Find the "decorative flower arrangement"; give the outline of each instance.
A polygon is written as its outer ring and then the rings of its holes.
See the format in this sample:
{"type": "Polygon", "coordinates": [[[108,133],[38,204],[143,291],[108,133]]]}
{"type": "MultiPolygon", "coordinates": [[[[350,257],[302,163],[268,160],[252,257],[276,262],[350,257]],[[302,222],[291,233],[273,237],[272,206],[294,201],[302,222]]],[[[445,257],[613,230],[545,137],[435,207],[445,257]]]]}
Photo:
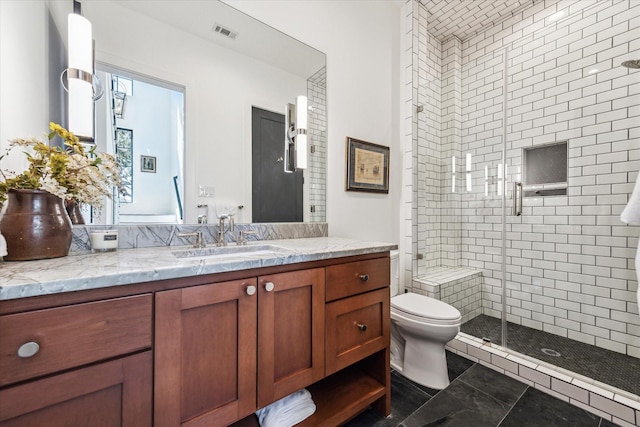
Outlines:
{"type": "Polygon", "coordinates": [[[122,191],[119,166],[114,157],[109,154],[95,151],[95,145],[87,150],[75,135],[52,121],[49,126],[51,132],[47,136],[48,140],[46,143],[36,138],[25,139],[21,138],[10,140],[10,146],[0,160],[17,147],[31,148],[24,153],[28,158],[29,165],[28,169],[19,174],[0,169],[0,209],[7,199],[8,192],[13,189],[27,189],[44,190],[66,200],[72,200],[80,204],[89,204],[98,210],[102,207],[103,196],[112,197],[114,186],[118,191],[122,191]],[[64,148],[50,143],[57,135],[63,140],[64,148]]]}

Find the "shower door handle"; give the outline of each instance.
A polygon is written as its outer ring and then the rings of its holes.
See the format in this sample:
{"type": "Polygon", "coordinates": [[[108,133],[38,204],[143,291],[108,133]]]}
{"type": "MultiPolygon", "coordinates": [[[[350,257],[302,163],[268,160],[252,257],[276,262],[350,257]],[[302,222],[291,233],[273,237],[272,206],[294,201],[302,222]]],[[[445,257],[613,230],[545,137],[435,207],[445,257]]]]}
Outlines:
{"type": "Polygon", "coordinates": [[[521,216],[522,214],[523,195],[522,182],[514,182],[512,198],[513,198],[513,202],[512,213],[513,216],[521,216]]]}

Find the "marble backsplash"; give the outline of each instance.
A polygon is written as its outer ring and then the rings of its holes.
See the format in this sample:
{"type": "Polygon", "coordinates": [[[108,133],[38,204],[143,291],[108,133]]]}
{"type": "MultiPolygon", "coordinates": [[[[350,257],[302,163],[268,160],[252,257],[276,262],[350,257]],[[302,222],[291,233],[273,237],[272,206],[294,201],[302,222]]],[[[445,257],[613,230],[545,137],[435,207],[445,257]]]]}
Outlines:
{"type": "MultiPolygon", "coordinates": [[[[218,225],[208,224],[183,225],[167,224],[151,224],[149,225],[115,225],[111,226],[77,225],[73,227],[73,238],[70,253],[83,253],[91,250],[89,236],[91,231],[100,230],[118,230],[118,249],[125,249],[170,246],[180,246],[193,244],[193,237],[179,237],[178,234],[202,231],[206,246],[215,245],[218,228],[218,225]]],[[[228,244],[235,244],[240,230],[254,231],[258,234],[251,234],[245,237],[249,241],[307,238],[328,236],[328,223],[278,223],[236,224],[234,231],[227,231],[225,237],[228,244]]]]}

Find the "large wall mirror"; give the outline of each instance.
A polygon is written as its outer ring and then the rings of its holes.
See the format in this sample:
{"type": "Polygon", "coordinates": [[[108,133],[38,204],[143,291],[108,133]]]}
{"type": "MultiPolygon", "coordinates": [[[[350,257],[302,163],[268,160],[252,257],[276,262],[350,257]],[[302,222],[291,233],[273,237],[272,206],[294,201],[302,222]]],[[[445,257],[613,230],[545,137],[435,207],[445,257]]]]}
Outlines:
{"type": "MultiPolygon", "coordinates": [[[[203,0],[82,0],[82,14],[92,22],[97,73],[108,90],[102,105],[96,104],[96,144],[110,150],[119,145],[123,156],[128,159],[132,184],[132,200],[119,200],[115,209],[102,213],[95,223],[195,223],[205,215],[211,224],[220,213],[235,213],[236,222],[257,222],[252,218],[254,161],[252,122],[255,108],[284,117],[288,103],[293,103],[298,95],[307,95],[309,102],[309,167],[303,171],[303,221],[325,221],[326,144],[327,126],[326,101],[326,55],[219,1],[203,0]],[[150,115],[160,109],[166,110],[164,117],[150,115]],[[153,92],[144,104],[140,104],[145,94],[153,92]],[[121,103],[121,93],[127,93],[128,99],[121,103]],[[165,99],[167,107],[160,107],[160,98],[165,99]],[[144,130],[138,121],[146,121],[144,130]]],[[[49,57],[60,57],[66,43],[66,15],[72,10],[72,0],[56,1],[41,0],[49,19],[48,39],[47,44],[49,57]]],[[[49,93],[57,91],[56,82],[66,62],[63,58],[60,71],[50,64],[49,93]]],[[[285,172],[279,155],[261,159],[268,167],[285,172]]],[[[51,119],[65,121],[65,112],[56,117],[55,110],[65,102],[52,102],[51,119]]],[[[281,142],[284,150],[284,126],[281,142]]]]}

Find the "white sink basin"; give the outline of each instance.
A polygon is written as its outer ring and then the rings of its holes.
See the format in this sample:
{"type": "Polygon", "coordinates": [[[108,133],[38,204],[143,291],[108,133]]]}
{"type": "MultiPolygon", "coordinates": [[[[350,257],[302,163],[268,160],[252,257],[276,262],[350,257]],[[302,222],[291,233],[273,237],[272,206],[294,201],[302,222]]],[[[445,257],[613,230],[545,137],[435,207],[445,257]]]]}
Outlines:
{"type": "Polygon", "coordinates": [[[201,259],[218,259],[236,257],[272,256],[290,253],[287,249],[277,246],[268,244],[253,244],[255,245],[237,246],[208,247],[204,248],[192,248],[171,252],[176,258],[192,260],[201,259]]]}

